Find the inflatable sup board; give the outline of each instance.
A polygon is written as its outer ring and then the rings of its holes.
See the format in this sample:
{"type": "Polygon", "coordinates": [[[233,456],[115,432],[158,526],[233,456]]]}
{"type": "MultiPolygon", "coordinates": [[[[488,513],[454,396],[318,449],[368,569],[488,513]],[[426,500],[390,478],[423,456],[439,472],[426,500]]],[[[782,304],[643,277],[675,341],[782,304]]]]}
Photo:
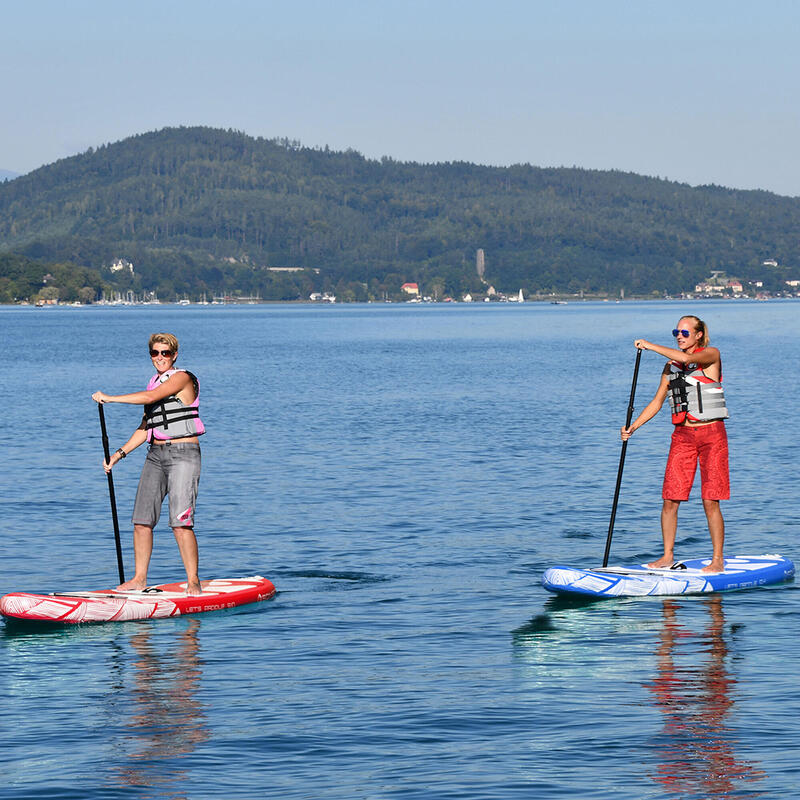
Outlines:
{"type": "Polygon", "coordinates": [[[678,562],[671,568],[659,569],[642,565],[603,567],[584,569],[574,567],[558,566],[546,569],[541,582],[547,590],[558,593],[583,595],[601,598],[664,595],[698,594],[746,589],[782,582],[792,578],[795,570],[793,562],[778,555],[755,556],[741,556],[724,559],[725,568],[723,573],[704,573],[700,570],[710,563],[710,559],[695,559],[678,562]]]}
{"type": "Polygon", "coordinates": [[[247,578],[202,580],[203,595],[186,595],[186,582],[152,586],[142,591],[120,591],[116,590],[60,592],[45,595],[25,593],[11,593],[0,598],[0,614],[11,620],[64,624],[122,621],[162,618],[230,608],[271,598],[276,592],[273,583],[259,575],[247,578]]]}

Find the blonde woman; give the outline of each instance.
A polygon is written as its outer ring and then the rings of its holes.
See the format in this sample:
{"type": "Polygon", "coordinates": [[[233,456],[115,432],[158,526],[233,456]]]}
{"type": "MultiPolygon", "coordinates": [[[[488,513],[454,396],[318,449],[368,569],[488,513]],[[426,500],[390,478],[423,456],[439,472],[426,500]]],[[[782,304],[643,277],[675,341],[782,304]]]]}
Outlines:
{"type": "Polygon", "coordinates": [[[674,564],[674,549],[680,503],[688,499],[699,462],[701,474],[701,493],[713,549],[711,562],[703,568],[704,572],[723,572],[724,522],[719,502],[730,497],[727,436],[724,421],[729,416],[722,387],[722,368],[719,350],[709,346],[708,326],[696,316],[681,317],[673,333],[677,347],[666,347],[641,339],[634,340],[637,348],[654,352],[667,359],[655,396],[628,428],[621,428],[621,437],[624,441],[659,412],[665,400],[669,397],[674,427],[663,485],[661,523],[664,552],[662,557],[647,566],[666,569],[674,564]]]}
{"type": "Polygon", "coordinates": [[[202,593],[198,572],[198,548],[194,530],[194,516],[201,466],[201,455],[198,437],[206,431],[199,415],[199,387],[197,379],[192,373],[174,366],[178,355],[178,340],[173,334],[157,333],[149,337],[148,348],[155,372],[144,391],[112,396],[99,391],[91,396],[97,403],[125,403],[145,406],[142,421],[126,443],[116,450],[103,465],[107,473],[132,451],[147,441],[149,446],[139,482],[133,511],[135,568],[134,578],[116,587],[121,590],[140,591],[147,587],[147,575],[153,544],[153,530],[160,517],[163,500],[169,494],[169,523],[173,530],[187,575],[187,594],[197,595],[202,593]]]}

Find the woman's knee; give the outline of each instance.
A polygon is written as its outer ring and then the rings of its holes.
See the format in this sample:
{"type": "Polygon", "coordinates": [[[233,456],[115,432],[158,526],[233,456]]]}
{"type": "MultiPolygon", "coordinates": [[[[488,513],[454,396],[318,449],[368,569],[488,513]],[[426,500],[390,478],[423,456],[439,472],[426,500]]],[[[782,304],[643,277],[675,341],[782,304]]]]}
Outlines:
{"type": "Polygon", "coordinates": [[[681,501],[677,500],[664,499],[662,509],[663,513],[668,514],[677,514],[681,501]]]}

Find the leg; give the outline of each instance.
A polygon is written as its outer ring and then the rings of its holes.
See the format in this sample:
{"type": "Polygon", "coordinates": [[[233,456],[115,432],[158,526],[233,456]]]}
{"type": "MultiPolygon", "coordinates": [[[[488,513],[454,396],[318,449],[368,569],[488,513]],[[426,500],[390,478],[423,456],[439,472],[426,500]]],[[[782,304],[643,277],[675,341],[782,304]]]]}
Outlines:
{"type": "Polygon", "coordinates": [[[147,587],[147,574],[153,547],[153,530],[160,517],[160,510],[166,491],[166,478],[160,465],[160,451],[150,448],[144,462],[133,509],[135,572],[134,577],[117,588],[139,591],[147,587]]]}
{"type": "Polygon", "coordinates": [[[664,553],[662,557],[647,566],[662,568],[670,567],[674,562],[674,547],[676,538],[678,513],[681,502],[689,498],[697,467],[697,454],[691,430],[676,425],[671,438],[671,444],[665,471],[662,493],[663,503],[661,515],[661,524],[664,553]]]}
{"type": "Polygon", "coordinates": [[[703,502],[713,549],[711,563],[702,570],[708,572],[720,572],[724,570],[723,548],[724,544],[724,524],[719,501],[730,498],[730,491],[727,437],[723,421],[718,421],[701,429],[703,441],[700,451],[700,460],[703,502]]]}
{"type": "Polygon", "coordinates": [[[718,500],[703,499],[703,504],[706,515],[713,548],[712,561],[708,566],[703,568],[702,572],[720,572],[724,571],[723,547],[724,543],[724,520],[721,513],[720,504],[718,500]]]}
{"type": "Polygon", "coordinates": [[[147,587],[147,575],[153,544],[153,527],[141,524],[134,524],[134,532],[133,537],[134,541],[135,573],[133,578],[118,586],[118,590],[140,591],[147,587]]]}
{"type": "Polygon", "coordinates": [[[200,595],[202,591],[198,575],[199,559],[197,541],[192,527],[174,527],[173,531],[187,575],[187,594],[194,595],[200,595]]]}
{"type": "Polygon", "coordinates": [[[677,500],[664,499],[661,514],[661,524],[664,553],[662,557],[656,561],[649,563],[648,566],[658,568],[666,568],[671,566],[674,562],[674,546],[676,537],[677,527],[678,512],[681,501],[677,500]]]}
{"type": "Polygon", "coordinates": [[[199,481],[201,464],[200,447],[195,443],[176,443],[170,446],[168,474],[170,521],[187,575],[187,594],[198,595],[202,593],[201,585],[198,576],[198,546],[194,531],[194,512],[199,481]]]}

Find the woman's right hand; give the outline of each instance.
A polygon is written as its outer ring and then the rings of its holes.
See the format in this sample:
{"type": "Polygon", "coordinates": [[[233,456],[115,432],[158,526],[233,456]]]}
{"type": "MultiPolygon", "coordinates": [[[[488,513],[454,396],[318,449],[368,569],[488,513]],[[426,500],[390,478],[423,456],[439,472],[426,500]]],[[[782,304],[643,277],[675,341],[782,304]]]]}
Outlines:
{"type": "Polygon", "coordinates": [[[111,454],[109,461],[103,461],[103,467],[106,474],[110,473],[116,463],[118,463],[122,458],[116,450],[115,452],[111,454]]]}
{"type": "Polygon", "coordinates": [[[623,425],[620,430],[621,438],[623,442],[628,440],[635,430],[631,427],[626,429],[623,425]]]}

